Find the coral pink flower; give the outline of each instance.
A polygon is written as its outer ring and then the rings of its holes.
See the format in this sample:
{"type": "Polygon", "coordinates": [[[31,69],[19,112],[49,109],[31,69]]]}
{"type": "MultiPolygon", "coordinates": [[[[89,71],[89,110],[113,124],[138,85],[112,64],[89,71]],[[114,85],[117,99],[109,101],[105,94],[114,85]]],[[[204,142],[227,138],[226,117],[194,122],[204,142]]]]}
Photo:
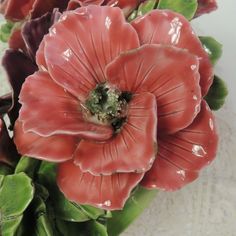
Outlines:
{"type": "Polygon", "coordinates": [[[20,153],[32,157],[58,163],[58,185],[67,198],[78,203],[92,205],[110,210],[121,209],[133,188],[140,183],[146,188],[161,188],[165,190],[175,190],[195,180],[200,170],[216,157],[217,137],[214,118],[201,94],[206,94],[212,82],[212,69],[208,57],[186,19],[180,15],[169,11],[154,10],[145,16],[138,18],[130,24],[126,22],[122,12],[119,8],[103,7],[92,5],[64,13],[58,22],[51,27],[49,34],[45,36],[37,53],[37,62],[40,70],[26,79],[20,95],[21,108],[19,118],[15,126],[15,142],[20,153]]]}

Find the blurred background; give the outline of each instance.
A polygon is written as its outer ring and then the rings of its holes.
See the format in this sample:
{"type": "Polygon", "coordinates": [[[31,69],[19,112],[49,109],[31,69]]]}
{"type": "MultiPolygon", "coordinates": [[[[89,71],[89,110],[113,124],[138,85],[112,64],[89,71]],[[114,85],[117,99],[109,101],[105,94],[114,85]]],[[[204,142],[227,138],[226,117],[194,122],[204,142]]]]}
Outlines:
{"type": "MultiPolygon", "coordinates": [[[[228,236],[236,236],[236,46],[236,28],[235,24],[236,20],[236,0],[218,0],[219,9],[211,14],[203,16],[191,22],[198,35],[214,37],[223,44],[224,51],[222,57],[216,66],[215,73],[225,80],[228,85],[230,93],[226,104],[222,110],[216,113],[219,128],[220,138],[220,145],[218,155],[214,163],[203,171],[200,178],[192,184],[177,192],[172,193],[160,192],[150,206],[144,213],[122,236],[228,236]]],[[[10,90],[6,80],[5,74],[0,67],[0,96],[10,90]]],[[[0,44],[1,55],[6,45],[0,44]]]]}

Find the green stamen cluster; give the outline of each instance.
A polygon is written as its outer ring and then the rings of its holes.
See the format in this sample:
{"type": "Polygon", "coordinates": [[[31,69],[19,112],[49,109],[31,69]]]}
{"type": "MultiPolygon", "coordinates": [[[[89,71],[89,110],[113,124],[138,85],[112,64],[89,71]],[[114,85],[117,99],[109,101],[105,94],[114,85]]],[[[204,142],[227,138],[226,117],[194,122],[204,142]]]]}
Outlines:
{"type": "Polygon", "coordinates": [[[104,83],[96,86],[96,88],[90,92],[89,96],[85,103],[86,108],[88,109],[91,114],[98,122],[103,123],[112,124],[115,122],[117,125],[117,121],[121,119],[122,120],[126,119],[125,118],[127,109],[127,105],[131,98],[131,94],[126,92],[125,93],[104,83]]]}

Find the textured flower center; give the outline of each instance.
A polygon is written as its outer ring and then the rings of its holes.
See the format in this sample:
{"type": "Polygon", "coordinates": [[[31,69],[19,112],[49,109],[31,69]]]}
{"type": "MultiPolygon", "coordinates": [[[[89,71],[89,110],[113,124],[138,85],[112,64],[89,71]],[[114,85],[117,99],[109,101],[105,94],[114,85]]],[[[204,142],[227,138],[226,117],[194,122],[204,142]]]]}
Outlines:
{"type": "Polygon", "coordinates": [[[128,104],[132,97],[132,94],[128,92],[123,92],[118,89],[111,86],[105,83],[97,85],[95,89],[91,91],[85,103],[86,107],[90,113],[92,120],[98,123],[107,124],[111,124],[115,131],[119,130],[126,119],[128,104]]]}

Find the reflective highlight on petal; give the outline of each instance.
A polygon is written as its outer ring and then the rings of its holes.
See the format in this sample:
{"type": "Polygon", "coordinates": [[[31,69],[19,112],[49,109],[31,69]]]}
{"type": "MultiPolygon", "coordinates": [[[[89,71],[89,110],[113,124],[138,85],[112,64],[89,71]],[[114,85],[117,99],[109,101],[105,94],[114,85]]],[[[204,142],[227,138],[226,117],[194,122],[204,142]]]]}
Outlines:
{"type": "Polygon", "coordinates": [[[205,96],[212,83],[213,79],[213,71],[211,63],[207,54],[203,48],[201,43],[197,36],[194,33],[189,22],[181,15],[167,10],[154,10],[144,16],[138,18],[133,21],[132,25],[136,30],[139,36],[141,44],[163,44],[172,45],[180,48],[187,49],[191,53],[198,56],[200,64],[199,71],[201,76],[200,80],[200,84],[202,89],[202,95],[205,96]]]}
{"type": "Polygon", "coordinates": [[[75,155],[75,164],[80,166],[83,171],[88,171],[95,175],[101,175],[99,174],[107,175],[118,172],[143,172],[149,169],[154,161],[157,149],[156,136],[157,124],[155,96],[149,93],[142,93],[144,94],[135,95],[129,104],[129,110],[127,116],[127,120],[117,135],[110,140],[104,143],[98,143],[82,140],[77,149],[75,155]]]}
{"type": "Polygon", "coordinates": [[[51,28],[50,33],[50,37],[47,37],[45,43],[45,56],[50,75],[55,81],[81,100],[84,101],[88,95],[88,92],[94,88],[96,84],[105,81],[105,66],[123,51],[138,47],[139,43],[138,37],[132,26],[126,22],[121,10],[119,8],[103,7],[92,5],[91,6],[78,8],[77,10],[67,12],[61,17],[60,21],[51,28]]]}
{"type": "Polygon", "coordinates": [[[140,48],[122,54],[109,64],[106,72],[108,81],[117,86],[123,91],[130,91],[135,93],[144,92],[148,92],[153,93],[156,97],[158,114],[158,131],[162,133],[174,133],[188,126],[193,120],[199,112],[201,99],[201,93],[199,84],[198,61],[196,57],[184,50],[169,46],[157,45],[144,45],[140,48]]]}
{"type": "Polygon", "coordinates": [[[210,163],[215,158],[218,144],[218,137],[214,117],[207,104],[203,100],[202,104],[201,111],[190,126],[173,135],[161,137],[158,138],[159,149],[157,157],[150,171],[146,173],[142,185],[148,188],[160,188],[169,191],[176,190],[195,180],[198,176],[199,170],[210,163]]]}
{"type": "Polygon", "coordinates": [[[119,173],[107,176],[94,176],[89,173],[82,172],[78,166],[74,165],[72,161],[59,164],[58,169],[57,183],[60,189],[65,195],[69,200],[75,202],[79,204],[88,204],[96,207],[105,209],[110,210],[117,210],[122,209],[132,190],[139,182],[142,178],[144,174],[128,173],[119,173]]]}
{"type": "Polygon", "coordinates": [[[28,21],[23,25],[22,30],[22,36],[27,47],[27,52],[33,61],[35,60],[35,56],[41,42],[43,38],[48,32],[50,27],[56,22],[57,22],[61,14],[58,10],[59,9],[55,9],[52,13],[47,13],[36,19],[33,19],[28,21]]]}

